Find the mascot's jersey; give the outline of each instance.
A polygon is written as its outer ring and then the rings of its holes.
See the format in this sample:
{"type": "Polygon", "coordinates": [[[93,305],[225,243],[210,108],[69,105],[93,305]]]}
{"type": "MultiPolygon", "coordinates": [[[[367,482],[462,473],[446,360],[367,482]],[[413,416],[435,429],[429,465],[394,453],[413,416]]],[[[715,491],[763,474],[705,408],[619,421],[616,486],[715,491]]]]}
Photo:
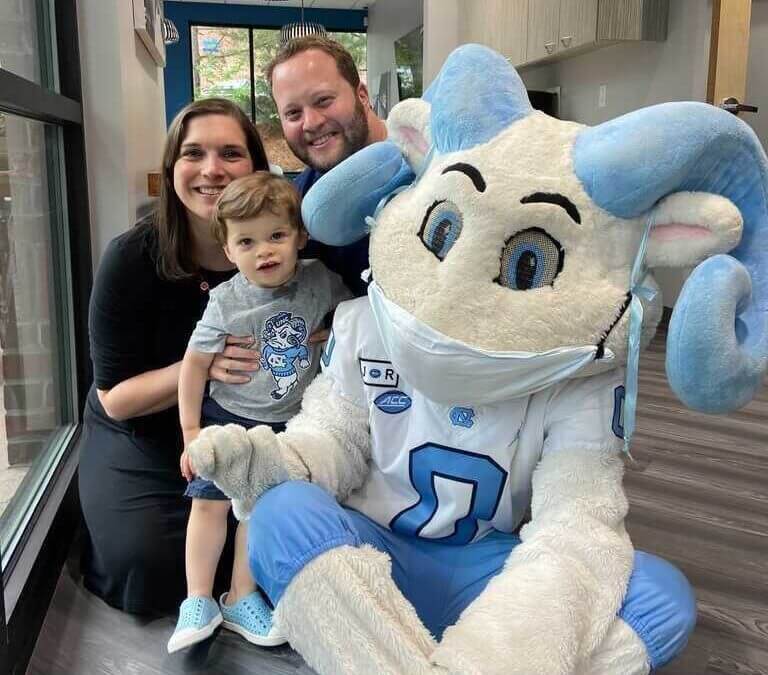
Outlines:
{"type": "Polygon", "coordinates": [[[494,528],[504,532],[514,532],[525,516],[530,506],[532,473],[545,452],[565,452],[574,447],[621,446],[621,406],[623,399],[623,371],[619,369],[590,377],[567,380],[532,395],[480,407],[469,401],[457,401],[453,406],[427,400],[408,383],[408,372],[398,372],[386,354],[366,297],[343,303],[337,309],[331,335],[322,358],[323,372],[333,380],[335,391],[349,401],[369,411],[372,460],[366,483],[349,497],[345,504],[399,533],[461,545],[473,541],[494,528]]]}

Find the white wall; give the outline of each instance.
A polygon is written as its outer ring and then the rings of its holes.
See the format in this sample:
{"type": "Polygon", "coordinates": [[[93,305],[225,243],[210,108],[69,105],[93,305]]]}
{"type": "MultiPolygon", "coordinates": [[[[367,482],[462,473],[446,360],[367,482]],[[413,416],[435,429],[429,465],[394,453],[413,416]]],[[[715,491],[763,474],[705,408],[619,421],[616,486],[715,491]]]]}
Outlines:
{"type": "Polygon", "coordinates": [[[423,0],[424,32],[424,88],[426,89],[436,76],[446,58],[459,43],[459,0],[423,0]]]}
{"type": "Polygon", "coordinates": [[[768,77],[765,72],[768,65],[768,0],[752,0],[752,9],[749,59],[748,70],[746,103],[759,106],[759,114],[744,113],[740,117],[750,124],[760,139],[764,148],[768,149],[768,77]]]}
{"type": "Polygon", "coordinates": [[[372,100],[378,92],[379,77],[383,73],[391,71],[389,102],[389,109],[399,100],[395,71],[394,41],[423,24],[423,7],[422,0],[380,0],[369,7],[368,18],[367,60],[368,70],[368,84],[372,100]]]}
{"type": "Polygon", "coordinates": [[[146,182],[147,173],[158,169],[165,132],[164,92],[162,69],[157,67],[133,29],[132,1],[107,2],[100,0],[78,0],[78,13],[85,124],[85,131],[94,267],[110,239],[134,225],[137,208],[148,201],[146,182]]]}

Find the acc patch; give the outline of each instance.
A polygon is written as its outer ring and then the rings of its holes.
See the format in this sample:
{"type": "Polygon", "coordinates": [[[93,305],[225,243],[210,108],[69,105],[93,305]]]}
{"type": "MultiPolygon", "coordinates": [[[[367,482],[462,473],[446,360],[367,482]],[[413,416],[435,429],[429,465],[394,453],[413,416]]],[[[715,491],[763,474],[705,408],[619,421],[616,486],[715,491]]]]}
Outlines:
{"type": "Polygon", "coordinates": [[[398,390],[383,392],[374,401],[375,405],[383,412],[392,415],[401,413],[409,409],[412,404],[411,398],[406,394],[398,390]]]}
{"type": "Polygon", "coordinates": [[[389,388],[396,388],[399,383],[399,376],[395,371],[390,361],[386,361],[371,359],[359,358],[360,371],[364,384],[370,386],[389,388]]]}

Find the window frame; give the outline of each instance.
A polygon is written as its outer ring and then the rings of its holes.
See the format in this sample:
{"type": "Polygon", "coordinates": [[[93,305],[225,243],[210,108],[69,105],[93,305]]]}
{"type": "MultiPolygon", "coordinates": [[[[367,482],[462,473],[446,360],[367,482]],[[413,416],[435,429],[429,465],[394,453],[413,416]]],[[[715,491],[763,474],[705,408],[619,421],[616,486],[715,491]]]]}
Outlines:
{"type": "Polygon", "coordinates": [[[56,31],[38,36],[56,56],[52,61],[58,72],[52,74],[58,85],[58,92],[4,70],[0,70],[0,112],[50,124],[59,129],[63,180],[61,186],[67,231],[53,233],[53,243],[61,233],[68,237],[69,257],[63,263],[68,266],[69,289],[56,289],[71,292],[72,308],[68,349],[75,359],[71,406],[76,414],[73,423],[59,430],[61,435],[53,466],[48,466],[46,483],[41,486],[31,509],[27,512],[5,569],[0,570],[3,594],[0,598],[0,671],[21,675],[25,672],[61,570],[81,518],[75,479],[78,460],[77,442],[81,429],[79,415],[83,409],[91,379],[87,321],[88,303],[92,281],[92,266],[79,47],[76,0],[37,0],[38,17],[51,18],[56,31]]]}

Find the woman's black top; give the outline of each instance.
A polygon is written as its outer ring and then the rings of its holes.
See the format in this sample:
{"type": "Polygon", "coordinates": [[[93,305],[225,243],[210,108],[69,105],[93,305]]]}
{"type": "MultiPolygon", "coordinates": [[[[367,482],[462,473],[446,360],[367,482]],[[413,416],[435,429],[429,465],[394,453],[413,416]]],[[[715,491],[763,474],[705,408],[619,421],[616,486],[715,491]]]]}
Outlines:
{"type": "Polygon", "coordinates": [[[186,484],[178,469],[182,443],[177,407],[119,422],[108,418],[96,395],[96,388],[107,390],[136,375],[171,365],[182,359],[189,338],[208,301],[208,289],[229,278],[235,273],[202,271],[197,278],[171,282],[160,277],[157,270],[157,233],[149,218],[113,240],[106,249],[94,282],[89,313],[89,332],[95,380],[86,404],[79,476],[81,501],[89,538],[84,557],[84,584],[115,607],[138,613],[173,610],[184,595],[184,535],[190,502],[182,496],[186,484]]]}
{"type": "MultiPolygon", "coordinates": [[[[169,281],[161,279],[157,271],[157,231],[148,219],[111,241],[103,256],[94,284],[89,311],[89,334],[95,386],[99,389],[108,390],[123,381],[145,372],[166,367],[182,359],[190,336],[208,301],[208,292],[204,290],[232,277],[235,271],[219,272],[201,271],[199,278],[183,281],[169,281]]],[[[178,409],[174,407],[161,412],[115,423],[127,432],[143,435],[179,434],[178,409]]]]}

